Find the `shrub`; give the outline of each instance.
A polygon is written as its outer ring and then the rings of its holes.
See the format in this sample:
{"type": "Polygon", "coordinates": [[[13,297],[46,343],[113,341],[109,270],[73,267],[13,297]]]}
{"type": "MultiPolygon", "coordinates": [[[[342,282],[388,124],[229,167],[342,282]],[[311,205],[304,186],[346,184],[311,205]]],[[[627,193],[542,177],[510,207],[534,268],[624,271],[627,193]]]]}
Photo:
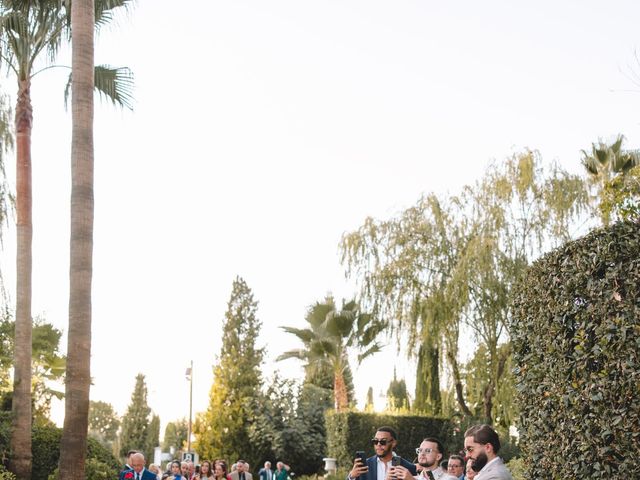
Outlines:
{"type": "Polygon", "coordinates": [[[460,433],[455,430],[452,423],[448,419],[414,415],[401,415],[366,413],[352,411],[337,413],[331,409],[326,415],[327,442],[328,456],[338,459],[338,469],[343,469],[352,465],[355,451],[362,449],[372,455],[372,447],[369,441],[374,435],[379,426],[392,426],[398,433],[398,445],[396,449],[398,455],[410,461],[416,457],[415,449],[425,437],[432,436],[439,438],[445,446],[446,452],[456,452],[462,448],[463,440],[460,433]]]}
{"type": "Polygon", "coordinates": [[[529,478],[640,478],[640,381],[640,224],[620,223],[609,228],[598,230],[543,257],[530,267],[515,296],[511,334],[516,364],[516,385],[521,412],[519,430],[529,478]]]}

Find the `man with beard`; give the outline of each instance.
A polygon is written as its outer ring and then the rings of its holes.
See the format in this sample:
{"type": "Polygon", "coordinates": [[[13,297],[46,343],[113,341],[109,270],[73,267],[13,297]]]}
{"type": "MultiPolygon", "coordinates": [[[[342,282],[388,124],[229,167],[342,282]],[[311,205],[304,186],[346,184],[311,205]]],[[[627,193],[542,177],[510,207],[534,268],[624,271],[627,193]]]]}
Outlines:
{"type": "MultiPolygon", "coordinates": [[[[392,469],[391,461],[394,456],[393,450],[397,444],[397,435],[394,429],[390,427],[381,427],[377,429],[374,437],[371,441],[375,451],[375,455],[368,458],[364,465],[358,457],[354,461],[353,467],[348,476],[348,480],[385,480],[392,469]]],[[[415,465],[401,458],[400,463],[404,468],[410,471],[412,475],[416,475],[416,470],[415,465]]]]}
{"type": "Polygon", "coordinates": [[[466,431],[464,435],[464,447],[467,457],[473,460],[472,467],[478,474],[474,480],[513,480],[512,476],[504,464],[501,458],[497,456],[500,448],[500,443],[498,435],[489,425],[483,424],[473,426],[466,431]]]}
{"type": "MultiPolygon", "coordinates": [[[[415,449],[418,456],[418,464],[420,468],[420,473],[415,480],[458,480],[454,477],[449,475],[439,466],[444,454],[444,447],[439,439],[432,437],[428,437],[423,440],[418,448],[415,449]]],[[[395,476],[396,480],[414,480],[410,471],[400,466],[394,469],[393,473],[395,476]]]]}

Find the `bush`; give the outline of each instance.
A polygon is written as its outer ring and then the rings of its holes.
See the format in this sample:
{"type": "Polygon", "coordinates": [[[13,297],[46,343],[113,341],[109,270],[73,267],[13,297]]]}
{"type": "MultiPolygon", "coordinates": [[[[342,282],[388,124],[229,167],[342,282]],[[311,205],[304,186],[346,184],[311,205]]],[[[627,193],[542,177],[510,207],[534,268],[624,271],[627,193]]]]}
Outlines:
{"type": "Polygon", "coordinates": [[[640,224],[620,223],[609,228],[598,230],[543,257],[531,266],[516,293],[511,331],[516,367],[516,385],[521,412],[519,430],[529,478],[640,478],[640,358],[640,224]]]}
{"type": "Polygon", "coordinates": [[[411,462],[416,456],[414,451],[425,437],[432,436],[439,438],[445,446],[446,452],[456,452],[462,448],[463,440],[460,432],[455,430],[453,425],[448,419],[414,415],[401,415],[366,413],[352,411],[337,413],[331,409],[326,415],[327,442],[328,456],[337,459],[339,469],[343,469],[352,465],[355,451],[360,450],[373,454],[370,442],[379,426],[390,426],[395,429],[398,435],[398,445],[396,449],[397,454],[411,462]]]}

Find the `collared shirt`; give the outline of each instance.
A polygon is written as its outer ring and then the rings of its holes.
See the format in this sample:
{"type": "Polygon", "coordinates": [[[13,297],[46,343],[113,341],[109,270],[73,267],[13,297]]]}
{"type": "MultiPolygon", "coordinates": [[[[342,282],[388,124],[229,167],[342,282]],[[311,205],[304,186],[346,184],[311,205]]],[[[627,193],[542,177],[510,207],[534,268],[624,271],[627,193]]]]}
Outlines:
{"type": "Polygon", "coordinates": [[[391,466],[391,460],[390,460],[386,462],[382,461],[379,457],[376,458],[377,462],[377,479],[379,480],[383,480],[386,478],[386,474],[388,470],[391,466]]]}
{"type": "MultiPolygon", "coordinates": [[[[431,471],[435,480],[439,480],[445,473],[440,467],[435,468],[437,469],[431,471]]],[[[417,477],[413,477],[419,480],[429,480],[426,469],[423,469],[417,477]]]]}

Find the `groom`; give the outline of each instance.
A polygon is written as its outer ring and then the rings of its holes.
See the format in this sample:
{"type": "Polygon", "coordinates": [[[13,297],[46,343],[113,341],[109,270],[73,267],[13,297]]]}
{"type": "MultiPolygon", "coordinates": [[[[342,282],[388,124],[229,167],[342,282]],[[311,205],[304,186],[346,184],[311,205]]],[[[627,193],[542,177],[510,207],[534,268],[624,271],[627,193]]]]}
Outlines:
{"type": "Polygon", "coordinates": [[[131,456],[130,461],[131,470],[125,471],[121,478],[125,480],[157,480],[157,476],[145,468],[145,459],[143,453],[136,453],[131,456]]]}

